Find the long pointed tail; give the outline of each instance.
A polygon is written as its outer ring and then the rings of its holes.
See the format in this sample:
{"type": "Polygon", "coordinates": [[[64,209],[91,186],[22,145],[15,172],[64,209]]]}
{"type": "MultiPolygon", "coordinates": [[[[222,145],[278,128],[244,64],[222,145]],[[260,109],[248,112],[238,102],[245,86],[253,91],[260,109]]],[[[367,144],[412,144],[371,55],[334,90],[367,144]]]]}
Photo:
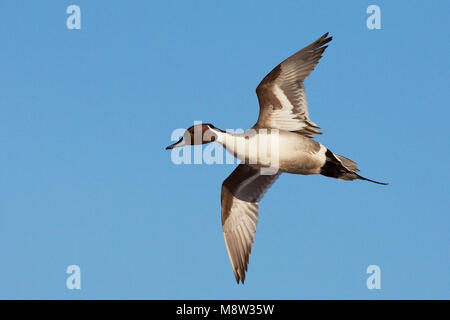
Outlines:
{"type": "Polygon", "coordinates": [[[383,185],[387,185],[390,183],[381,182],[369,179],[361,176],[356,173],[354,173],[358,178],[362,180],[367,181],[378,184],[383,185]]]}
{"type": "Polygon", "coordinates": [[[356,173],[359,171],[357,167],[355,162],[347,158],[334,153],[327,149],[326,154],[326,162],[322,167],[320,173],[325,176],[331,177],[342,180],[353,180],[358,179],[382,185],[388,185],[388,183],[381,182],[373,180],[363,177],[356,173]]]}

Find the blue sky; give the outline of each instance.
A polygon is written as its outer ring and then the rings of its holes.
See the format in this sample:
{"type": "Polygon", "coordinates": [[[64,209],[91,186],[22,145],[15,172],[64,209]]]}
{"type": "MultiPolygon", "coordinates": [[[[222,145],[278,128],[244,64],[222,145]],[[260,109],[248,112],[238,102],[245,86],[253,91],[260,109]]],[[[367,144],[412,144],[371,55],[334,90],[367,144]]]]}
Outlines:
{"type": "Polygon", "coordinates": [[[449,126],[449,2],[431,5],[429,1],[312,1],[6,1],[0,2],[0,253],[0,298],[57,299],[420,299],[449,298],[449,126]],[[174,165],[165,146],[169,144],[173,129],[190,127],[194,120],[209,122],[220,128],[249,128],[256,121],[259,109],[254,89],[262,78],[282,60],[306,45],[328,31],[334,38],[314,73],[306,81],[310,116],[325,132],[316,139],[336,152],[356,160],[363,176],[391,183],[386,187],[360,181],[344,182],[320,176],[282,175],[260,203],[260,217],[245,286],[236,285],[226,252],[220,222],[220,186],[235,165],[174,165]],[[67,290],[65,270],[70,264],[81,267],[81,290],[67,290]],[[375,264],[381,267],[381,290],[366,289],[366,267],[375,264]],[[81,30],[66,29],[67,7],[73,3],[81,7],[81,30]],[[368,30],[366,8],[373,3],[381,7],[381,30],[368,30]]]}

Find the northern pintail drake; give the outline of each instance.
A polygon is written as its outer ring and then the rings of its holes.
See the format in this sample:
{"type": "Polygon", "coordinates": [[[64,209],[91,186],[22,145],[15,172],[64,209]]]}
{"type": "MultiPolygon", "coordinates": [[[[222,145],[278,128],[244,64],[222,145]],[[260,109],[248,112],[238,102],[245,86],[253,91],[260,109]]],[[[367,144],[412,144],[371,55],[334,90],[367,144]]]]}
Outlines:
{"type": "Polygon", "coordinates": [[[187,129],[180,140],[165,149],[171,149],[188,145],[203,144],[216,141],[242,162],[222,184],[221,201],[222,226],[227,251],[237,283],[244,283],[258,219],[258,204],[264,194],[283,172],[302,175],[319,174],[341,180],[362,180],[385,185],[386,183],[378,182],[360,176],[355,162],[330,150],[312,139],[312,134],[321,134],[320,129],[309,117],[304,86],[304,81],[314,69],[332,38],[326,34],[279,64],[261,81],[256,90],[260,107],[259,119],[252,128],[241,134],[233,134],[219,129],[210,124],[198,124],[187,129]]]}

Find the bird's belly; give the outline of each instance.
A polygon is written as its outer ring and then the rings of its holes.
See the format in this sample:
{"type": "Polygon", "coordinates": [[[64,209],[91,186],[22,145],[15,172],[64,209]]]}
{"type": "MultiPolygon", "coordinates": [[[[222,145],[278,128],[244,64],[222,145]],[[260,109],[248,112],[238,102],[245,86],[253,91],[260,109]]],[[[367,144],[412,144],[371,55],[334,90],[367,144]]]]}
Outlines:
{"type": "Polygon", "coordinates": [[[326,148],[320,144],[310,139],[296,134],[278,133],[275,135],[258,135],[241,139],[237,138],[233,144],[224,145],[227,150],[244,163],[259,167],[268,167],[277,168],[284,172],[299,174],[315,174],[320,173],[320,168],[325,162],[325,156],[326,148]]]}
{"type": "Polygon", "coordinates": [[[281,171],[296,174],[302,174],[306,175],[311,174],[316,174],[320,173],[320,169],[324,163],[325,159],[324,155],[326,151],[325,149],[322,153],[322,145],[321,148],[318,152],[314,152],[303,150],[300,148],[291,148],[281,149],[280,151],[279,168],[281,171]]]}

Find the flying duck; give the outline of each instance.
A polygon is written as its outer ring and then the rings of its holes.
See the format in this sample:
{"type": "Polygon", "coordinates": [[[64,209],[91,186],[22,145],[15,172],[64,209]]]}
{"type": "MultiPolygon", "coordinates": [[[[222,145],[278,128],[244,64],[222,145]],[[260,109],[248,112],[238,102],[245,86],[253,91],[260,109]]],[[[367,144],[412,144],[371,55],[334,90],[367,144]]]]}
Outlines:
{"type": "Polygon", "coordinates": [[[260,109],[259,118],[254,126],[242,134],[235,134],[218,129],[211,124],[197,124],[187,129],[180,140],[165,149],[171,149],[188,145],[204,144],[215,141],[222,145],[226,150],[241,161],[237,167],[222,184],[221,199],[222,226],[226,248],[237,283],[244,283],[258,218],[258,204],[265,193],[283,172],[302,175],[319,174],[341,180],[362,180],[384,185],[388,184],[361,177],[357,172],[359,171],[355,162],[330,150],[312,138],[312,135],[321,134],[320,128],[309,118],[304,85],[304,81],[315,68],[332,38],[326,34],[285,60],[273,69],[261,82],[256,89],[260,109]]]}

